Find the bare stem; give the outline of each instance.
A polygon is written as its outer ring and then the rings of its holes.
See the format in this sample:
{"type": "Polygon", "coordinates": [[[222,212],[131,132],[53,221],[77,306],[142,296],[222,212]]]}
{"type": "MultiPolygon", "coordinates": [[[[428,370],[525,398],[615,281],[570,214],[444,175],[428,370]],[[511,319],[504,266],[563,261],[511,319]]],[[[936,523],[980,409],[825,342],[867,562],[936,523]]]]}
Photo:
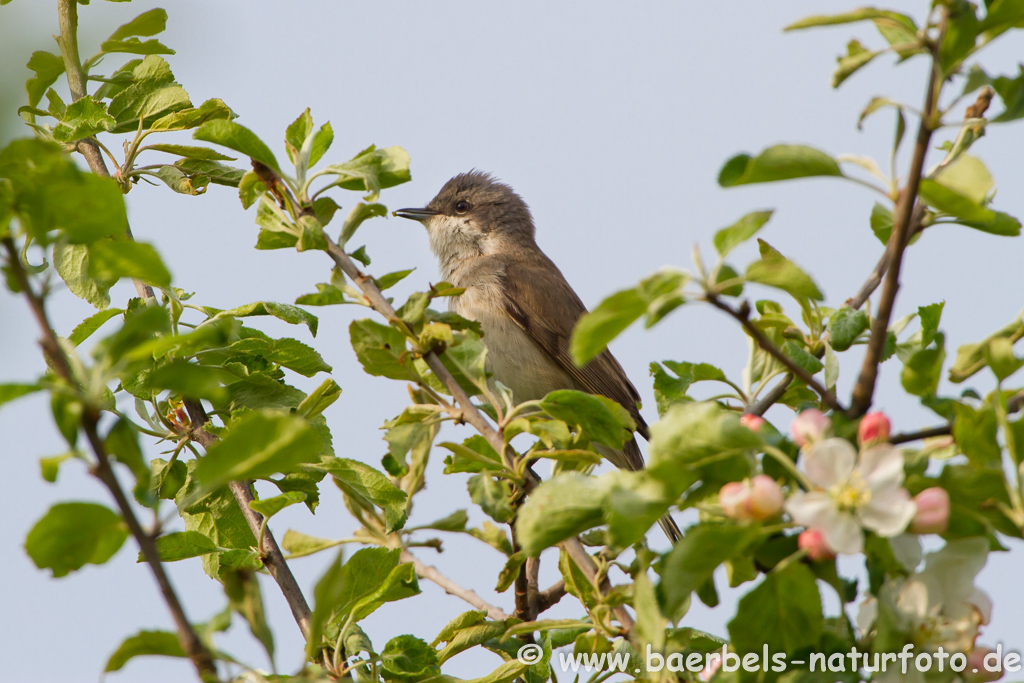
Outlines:
{"type": "MultiPolygon", "coordinates": [[[[269,527],[264,527],[264,517],[252,509],[250,504],[254,499],[252,492],[252,483],[248,481],[230,482],[229,487],[253,534],[259,539],[259,551],[264,565],[281,590],[304,637],[309,638],[311,612],[305,597],[284,557],[282,551],[269,527]]],[[[192,424],[190,436],[206,448],[218,438],[203,428],[209,418],[199,401],[186,398],[184,402],[192,424]]]]}
{"type": "Polygon", "coordinates": [[[486,611],[490,619],[497,620],[507,620],[510,616],[499,608],[486,602],[475,591],[461,587],[452,580],[441,573],[436,567],[426,565],[408,550],[403,550],[400,557],[403,562],[412,563],[418,576],[434,583],[440,587],[448,594],[460,598],[477,609],[486,611]]]}
{"type": "MultiPolygon", "coordinates": [[[[878,374],[879,363],[884,348],[895,300],[900,286],[899,279],[904,252],[909,242],[912,217],[917,200],[919,186],[931,137],[934,130],[937,100],[943,82],[935,46],[933,50],[932,64],[907,183],[900,194],[895,207],[893,229],[889,240],[887,252],[889,263],[867,350],[857,382],[852,395],[848,417],[857,418],[864,414],[871,405],[878,374]]],[[[944,13],[940,28],[939,43],[947,21],[944,13]]]]}
{"type": "MultiPolygon", "coordinates": [[[[163,566],[153,537],[144,530],[113,471],[105,447],[98,430],[99,412],[90,406],[85,406],[81,421],[81,425],[97,461],[90,470],[107,488],[119,509],[129,531],[138,544],[141,552],[154,577],[175,623],[181,646],[194,665],[202,681],[218,681],[216,668],[211,653],[202,642],[193,628],[163,566]]],[[[46,314],[43,299],[33,290],[12,238],[5,238],[3,243],[8,253],[10,269],[29,303],[43,336],[40,344],[55,373],[71,386],[78,386],[71,371],[69,362],[61,347],[46,314]]]]}
{"type": "MultiPolygon", "coordinates": [[[[77,101],[87,95],[86,84],[87,78],[80,59],[77,37],[78,19],[77,10],[78,0],[58,0],[58,13],[60,34],[57,38],[64,64],[72,101],[77,101]]],[[[101,177],[109,178],[110,174],[107,168],[97,141],[90,138],[84,138],[76,142],[76,147],[86,160],[92,172],[101,177]]],[[[147,299],[155,298],[152,287],[138,279],[133,279],[136,290],[140,297],[147,299]]],[[[132,238],[131,228],[127,227],[127,237],[132,238]]]]}
{"type": "MultiPolygon", "coordinates": [[[[573,537],[557,544],[581,570],[596,588],[604,592],[612,590],[610,583],[605,576],[598,581],[598,568],[577,537],[573,537]]],[[[633,633],[635,622],[624,605],[619,605],[611,609],[613,613],[619,621],[624,634],[636,645],[633,633]]]]}

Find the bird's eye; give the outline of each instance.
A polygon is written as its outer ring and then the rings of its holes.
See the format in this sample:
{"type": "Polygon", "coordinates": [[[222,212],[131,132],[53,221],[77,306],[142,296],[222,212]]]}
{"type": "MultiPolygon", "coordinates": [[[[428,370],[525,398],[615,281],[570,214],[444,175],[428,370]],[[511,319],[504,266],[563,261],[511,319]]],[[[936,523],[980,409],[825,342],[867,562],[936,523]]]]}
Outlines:
{"type": "Polygon", "coordinates": [[[464,200],[459,200],[455,205],[455,209],[458,214],[463,214],[469,211],[471,207],[471,205],[468,201],[464,200]]]}

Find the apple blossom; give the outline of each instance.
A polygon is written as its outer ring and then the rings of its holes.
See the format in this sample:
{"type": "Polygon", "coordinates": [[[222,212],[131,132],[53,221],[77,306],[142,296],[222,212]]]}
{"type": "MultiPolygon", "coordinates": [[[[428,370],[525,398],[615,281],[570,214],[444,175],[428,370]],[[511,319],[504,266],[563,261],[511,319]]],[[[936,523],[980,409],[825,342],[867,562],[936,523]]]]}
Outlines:
{"type": "Polygon", "coordinates": [[[985,646],[977,646],[967,655],[967,665],[965,669],[965,678],[972,683],[985,683],[998,680],[1003,676],[1002,664],[996,652],[985,646]]]}
{"type": "Polygon", "coordinates": [[[811,445],[802,452],[798,463],[815,489],[794,493],[785,504],[786,510],[797,524],[819,531],[828,545],[838,553],[853,554],[862,552],[864,540],[863,528],[869,529],[883,537],[892,537],[904,532],[914,515],[916,507],[904,487],[904,461],[901,452],[889,444],[873,446],[858,455],[850,443],[840,438],[829,438],[811,445]]]}
{"type": "Polygon", "coordinates": [[[791,432],[794,440],[798,446],[803,447],[822,440],[832,426],[831,419],[816,409],[809,409],[800,413],[791,424],[791,432]]]}
{"type": "Polygon", "coordinates": [[[742,425],[750,429],[751,431],[758,432],[765,423],[766,422],[762,417],[751,414],[743,414],[739,420],[742,425]]]}
{"type": "Polygon", "coordinates": [[[950,516],[950,499],[946,490],[940,487],[931,487],[920,492],[913,499],[917,507],[917,511],[909,527],[910,531],[918,534],[943,533],[947,530],[950,516]]]}
{"type": "Polygon", "coordinates": [[[807,529],[799,534],[798,539],[798,546],[801,550],[805,550],[809,558],[814,561],[827,561],[832,559],[836,556],[834,552],[828,545],[820,531],[812,529],[807,529]]]}
{"type": "Polygon", "coordinates": [[[862,419],[858,428],[858,440],[862,447],[864,447],[878,443],[888,441],[891,429],[891,424],[888,416],[881,412],[869,412],[862,419]]]}
{"type": "Polygon", "coordinates": [[[752,520],[761,521],[778,515],[783,508],[784,496],[778,483],[767,475],[759,474],[752,478],[741,482],[729,482],[722,487],[719,494],[719,502],[726,515],[737,520],[752,520]]]}

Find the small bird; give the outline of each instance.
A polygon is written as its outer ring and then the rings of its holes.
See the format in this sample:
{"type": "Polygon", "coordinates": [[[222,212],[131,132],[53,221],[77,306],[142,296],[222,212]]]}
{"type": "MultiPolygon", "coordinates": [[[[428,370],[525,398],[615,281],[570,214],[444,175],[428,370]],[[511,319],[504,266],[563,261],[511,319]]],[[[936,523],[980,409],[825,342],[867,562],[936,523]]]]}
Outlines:
{"type": "MultiPolygon", "coordinates": [[[[484,172],[472,171],[451,178],[426,207],[396,210],[393,215],[421,222],[427,229],[431,249],[438,259],[443,280],[466,291],[450,300],[450,309],[465,318],[480,322],[487,351],[487,368],[494,378],[512,390],[516,402],[540,399],[554,390],[571,389],[604,396],[622,405],[632,417],[640,435],[649,440],[649,429],[639,411],[640,396],[613,355],[606,349],[583,367],[576,366],[569,352],[571,332],[587,309],[554,263],[537,247],[532,215],[525,201],[511,188],[484,172]]],[[[645,466],[637,441],[631,438],[621,451],[597,445],[600,452],[618,468],[636,471],[645,466]]],[[[669,514],[658,521],[673,544],[682,536],[669,514]]]]}

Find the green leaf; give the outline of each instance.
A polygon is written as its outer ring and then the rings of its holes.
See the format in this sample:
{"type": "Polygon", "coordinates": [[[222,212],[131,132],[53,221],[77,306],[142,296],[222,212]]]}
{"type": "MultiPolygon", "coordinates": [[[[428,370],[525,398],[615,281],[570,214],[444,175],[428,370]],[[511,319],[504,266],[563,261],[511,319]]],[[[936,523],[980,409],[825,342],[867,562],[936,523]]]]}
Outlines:
{"type": "Polygon", "coordinates": [[[867,50],[858,40],[854,39],[847,44],[847,55],[837,58],[838,65],[832,79],[832,87],[837,88],[850,76],[867,64],[875,57],[884,52],[867,50]]]}
{"type": "Polygon", "coordinates": [[[940,211],[960,219],[984,225],[995,223],[995,212],[981,205],[955,190],[942,184],[936,180],[929,178],[923,178],[920,183],[919,194],[926,203],[940,211]]]}
{"type": "Polygon", "coordinates": [[[297,222],[300,232],[297,244],[297,250],[301,252],[303,251],[316,250],[327,251],[328,245],[322,226],[315,217],[303,215],[298,218],[297,222]]]}
{"type": "Polygon", "coordinates": [[[463,532],[468,522],[468,515],[465,509],[460,509],[451,514],[446,517],[415,528],[420,529],[428,529],[451,532],[463,532]]]}
{"type": "Polygon", "coordinates": [[[314,136],[310,153],[309,165],[313,166],[319,161],[330,147],[334,138],[333,130],[330,122],[325,122],[314,136]]]}
{"type": "Polygon", "coordinates": [[[745,275],[747,280],[782,289],[796,298],[805,297],[819,301],[823,299],[823,295],[814,282],[806,273],[763,240],[758,239],[761,256],[761,260],[753,263],[749,266],[745,275]]]}
{"type": "Polygon", "coordinates": [[[816,27],[837,25],[875,19],[889,19],[902,25],[912,32],[916,32],[917,28],[912,18],[906,15],[891,11],[866,7],[836,15],[815,15],[804,18],[785,27],[785,31],[797,30],[816,27]]]}
{"type": "Polygon", "coordinates": [[[1002,452],[997,439],[998,421],[992,406],[987,404],[977,410],[963,403],[954,404],[955,417],[953,424],[952,435],[957,444],[973,465],[980,467],[998,466],[1002,457],[1002,452]]]}
{"type": "Polygon", "coordinates": [[[411,635],[403,635],[391,639],[385,646],[381,654],[381,676],[389,683],[413,683],[440,675],[437,652],[424,641],[411,635]]]}
{"type": "Polygon", "coordinates": [[[183,171],[175,166],[165,165],[160,167],[152,173],[174,191],[183,194],[194,196],[204,192],[208,184],[208,179],[204,178],[197,178],[195,182],[183,171]]]}
{"type": "Polygon", "coordinates": [[[156,35],[164,31],[166,27],[167,15],[165,10],[157,8],[143,13],[132,20],[122,25],[109,36],[108,40],[120,40],[133,36],[142,36],[147,37],[156,35]]]}
{"type": "Polygon", "coordinates": [[[604,477],[589,477],[573,472],[565,472],[545,481],[532,492],[518,512],[516,529],[519,542],[524,552],[531,557],[537,557],[544,549],[601,524],[603,520],[602,504],[612,484],[612,479],[604,477]]]}
{"type": "Polygon", "coordinates": [[[540,403],[540,407],[552,417],[572,425],[578,426],[592,440],[613,448],[621,448],[631,438],[636,426],[626,409],[614,401],[603,396],[593,395],[571,390],[560,390],[549,393],[540,403]]]}
{"type": "Polygon", "coordinates": [[[876,202],[873,206],[870,218],[870,225],[872,230],[875,235],[883,245],[887,245],[893,228],[893,216],[891,210],[876,202]]]}
{"type": "Polygon", "coordinates": [[[688,402],[693,400],[685,394],[692,383],[702,381],[727,381],[725,374],[718,368],[712,365],[704,363],[676,362],[667,360],[662,363],[677,376],[672,378],[658,363],[652,363],[649,368],[654,379],[654,389],[658,407],[659,415],[664,415],[670,405],[677,402],[688,402]]]}
{"type": "Polygon", "coordinates": [[[940,347],[922,349],[914,352],[906,362],[901,373],[901,383],[907,392],[917,396],[933,396],[936,392],[941,375],[942,366],[945,359],[945,352],[940,342],[940,347]]]}
{"type": "Polygon", "coordinates": [[[124,309],[111,308],[97,312],[77,325],[67,339],[74,345],[78,346],[89,337],[105,323],[112,318],[124,313],[124,309]]]}
{"type": "Polygon", "coordinates": [[[151,130],[183,130],[193,128],[211,120],[230,119],[234,117],[233,111],[221,100],[214,98],[204,102],[197,108],[188,108],[168,114],[154,121],[151,126],[151,130]]]}
{"type": "Polygon", "coordinates": [[[340,398],[342,391],[341,387],[332,379],[328,378],[302,400],[296,409],[297,414],[308,419],[319,415],[340,398]]]}
{"type": "Polygon", "coordinates": [[[612,295],[604,300],[593,311],[582,315],[573,331],[570,347],[570,351],[576,364],[582,366],[603,351],[609,342],[644,314],[648,304],[636,289],[627,289],[612,295]]]}
{"type": "MultiPolygon", "coordinates": [[[[183,531],[162,535],[155,541],[162,561],[167,562],[172,562],[199,556],[218,551],[217,547],[209,537],[197,531],[183,531]]],[[[140,551],[138,561],[141,562],[146,561],[140,551]]]]}
{"type": "Polygon", "coordinates": [[[290,160],[293,164],[297,163],[298,155],[303,146],[308,135],[312,132],[313,126],[313,120],[310,113],[310,109],[307,107],[298,118],[294,121],[286,128],[285,139],[287,150],[290,160]]]}
{"type": "Polygon", "coordinates": [[[238,318],[269,315],[290,324],[305,324],[310,331],[311,335],[315,337],[318,329],[318,318],[304,310],[293,305],[264,301],[254,303],[223,311],[211,308],[204,309],[212,316],[206,324],[229,317],[238,318]]]}
{"type": "Polygon", "coordinates": [[[375,203],[367,204],[360,201],[352,210],[346,218],[343,224],[338,243],[340,247],[344,247],[364,221],[373,217],[386,216],[386,206],[375,203]]]}
{"type": "Polygon", "coordinates": [[[107,53],[124,53],[144,55],[174,55],[175,51],[162,44],[160,41],[154,39],[142,41],[135,37],[122,40],[112,40],[104,41],[101,45],[101,51],[107,53]]]}
{"type": "Polygon", "coordinates": [[[89,266],[90,275],[99,280],[116,280],[122,277],[136,278],[157,287],[170,287],[171,276],[155,248],[149,244],[126,240],[101,240],[90,245],[89,250],[90,261],[89,266]]]}
{"type": "Polygon", "coordinates": [[[306,494],[298,491],[290,491],[280,495],[253,501],[249,504],[251,509],[259,513],[268,519],[285,508],[298,503],[306,501],[306,494]]]}
{"type": "Polygon", "coordinates": [[[138,129],[140,118],[145,123],[151,124],[161,117],[192,107],[187,92],[175,82],[169,66],[165,60],[154,54],[149,54],[132,71],[132,83],[112,98],[107,110],[109,115],[113,116],[118,123],[112,132],[128,132],[138,129]]]}
{"type": "Polygon", "coordinates": [[[975,6],[969,3],[952,3],[949,8],[949,19],[939,47],[939,63],[944,73],[948,74],[953,72],[974,47],[980,28],[976,15],[975,6]]]}
{"type": "Polygon", "coordinates": [[[386,532],[390,533],[402,527],[407,519],[407,494],[392,483],[384,474],[360,461],[341,458],[322,458],[313,468],[330,474],[335,477],[336,482],[345,494],[363,505],[370,504],[381,509],[385,516],[386,532]]]}
{"type": "Polygon", "coordinates": [[[273,411],[251,411],[229,424],[221,439],[212,444],[196,468],[195,477],[208,492],[230,481],[265,478],[273,474],[297,471],[300,464],[316,462],[320,453],[320,444],[317,435],[305,420],[291,415],[280,414],[273,411]]]}
{"type": "Polygon", "coordinates": [[[834,312],[829,319],[828,328],[830,335],[830,342],[833,349],[837,351],[844,351],[850,348],[859,336],[868,329],[869,321],[866,311],[854,310],[847,306],[843,306],[834,312]]]}
{"type": "Polygon", "coordinates": [[[782,349],[785,354],[794,362],[812,375],[822,370],[824,366],[820,360],[795,342],[791,340],[787,340],[782,349]]]}
{"type": "Polygon", "coordinates": [[[61,503],[53,506],[33,527],[26,538],[25,550],[39,569],[51,569],[55,578],[64,576],[88,563],[102,564],[109,560],[120,548],[129,535],[120,515],[101,505],[90,503],[61,503]]]}
{"type": "Polygon", "coordinates": [[[921,346],[928,346],[936,336],[945,301],[917,308],[921,324],[921,346]]]}
{"type": "Polygon", "coordinates": [[[814,575],[807,565],[796,562],[780,570],[770,572],[761,583],[740,600],[736,615],[727,625],[733,646],[741,653],[760,652],[765,646],[769,652],[791,654],[799,650],[817,645],[822,635],[823,623],[821,601],[814,575]]]}
{"type": "Polygon", "coordinates": [[[170,390],[185,398],[206,399],[219,403],[227,399],[227,392],[223,385],[229,374],[219,368],[200,365],[179,359],[159,367],[152,372],[145,383],[148,387],[158,390],[170,390]]]}
{"type": "Polygon", "coordinates": [[[375,146],[370,146],[345,163],[331,165],[323,169],[327,173],[339,174],[338,183],[343,189],[358,190],[366,190],[366,201],[375,201],[381,189],[394,186],[409,181],[411,177],[409,171],[409,155],[404,149],[396,146],[378,150],[375,146]]]}
{"type": "MultiPolygon", "coordinates": [[[[233,495],[225,485],[205,497],[201,496],[201,483],[194,477],[198,463],[195,459],[185,463],[187,470],[185,482],[175,494],[175,500],[186,530],[199,532],[211,539],[218,548],[231,551],[203,554],[202,561],[204,571],[210,576],[219,580],[224,573],[231,571],[240,564],[250,564],[251,550],[256,547],[257,541],[233,495]]],[[[254,569],[259,569],[261,565],[256,557],[254,569]]]]}
{"type": "Polygon", "coordinates": [[[93,136],[97,133],[113,130],[115,123],[115,119],[107,113],[106,109],[102,104],[95,101],[91,96],[87,95],[68,106],[62,119],[53,132],[54,138],[64,142],[69,142],[93,136]]]}
{"type": "Polygon", "coordinates": [[[738,526],[730,524],[714,524],[704,523],[691,528],[666,556],[658,569],[661,579],[657,589],[664,613],[675,621],[683,615],[678,614],[689,601],[690,594],[711,578],[718,566],[730,559],[746,554],[751,543],[759,537],[759,529],[755,526],[738,526]]]}
{"type": "Polygon", "coordinates": [[[218,161],[226,161],[235,160],[235,158],[224,155],[206,147],[188,145],[168,144],[152,144],[144,147],[143,150],[156,151],[194,159],[218,161]]]}
{"type": "Polygon", "coordinates": [[[226,119],[207,120],[194,132],[193,138],[225,146],[258,161],[280,173],[281,172],[275,157],[267,146],[251,131],[245,127],[226,119]]]}
{"type": "Polygon", "coordinates": [[[44,388],[38,384],[11,383],[0,384],[0,406],[23,396],[40,391],[44,388]]]}
{"type": "Polygon", "coordinates": [[[111,305],[111,289],[118,280],[98,280],[89,274],[91,263],[89,248],[84,245],[70,245],[59,243],[53,249],[53,264],[61,278],[75,296],[87,301],[97,308],[105,308],[111,305]]]}
{"type": "Polygon", "coordinates": [[[151,472],[146,459],[139,446],[137,428],[130,420],[122,417],[112,426],[104,440],[104,445],[108,453],[115,460],[128,467],[136,479],[134,494],[140,503],[152,507],[157,502],[150,492],[151,484],[151,472]]]}
{"type": "Polygon", "coordinates": [[[364,319],[353,321],[349,328],[352,347],[365,371],[370,375],[387,377],[393,379],[418,382],[422,379],[413,366],[413,357],[407,352],[405,336],[395,328],[364,319]]]}
{"type": "Polygon", "coordinates": [[[119,671],[131,659],[138,656],[149,656],[156,655],[183,658],[187,656],[181,646],[176,633],[164,631],[142,631],[124,640],[107,661],[104,672],[119,671]]]}
{"type": "Polygon", "coordinates": [[[311,536],[289,529],[286,532],[281,542],[282,548],[291,555],[289,557],[299,557],[309,555],[337,545],[337,542],[328,539],[324,539],[311,536]]]}
{"type": "Polygon", "coordinates": [[[226,350],[233,354],[259,356],[307,377],[311,377],[320,372],[330,372],[332,369],[314,349],[292,338],[273,339],[255,330],[245,328],[242,333],[248,336],[231,344],[226,350]]]}
{"type": "Polygon", "coordinates": [[[772,216],[773,211],[767,210],[750,213],[744,216],[731,226],[719,230],[714,237],[714,245],[719,254],[724,258],[732,249],[746,241],[758,232],[772,216]]]}
{"type": "Polygon", "coordinates": [[[222,164],[216,161],[193,158],[183,158],[175,162],[174,166],[190,177],[197,186],[205,187],[206,181],[216,184],[229,187],[238,187],[245,174],[243,170],[222,164]]]}
{"type": "Polygon", "coordinates": [[[509,522],[515,515],[515,511],[512,505],[512,491],[511,486],[507,481],[498,479],[488,474],[483,473],[475,475],[468,480],[467,484],[471,500],[482,508],[484,512],[498,523],[509,522]]]}
{"type": "Polygon", "coordinates": [[[36,76],[26,81],[25,85],[28,97],[28,105],[33,108],[38,104],[44,94],[65,71],[63,59],[59,56],[45,51],[35,51],[27,64],[27,68],[35,72],[36,76]]]}
{"type": "Polygon", "coordinates": [[[722,187],[732,187],[752,183],[769,182],[815,176],[843,176],[837,162],[827,154],[811,147],[798,145],[778,145],[768,148],[755,158],[745,154],[738,155],[726,162],[719,174],[718,181],[722,187]]]}

